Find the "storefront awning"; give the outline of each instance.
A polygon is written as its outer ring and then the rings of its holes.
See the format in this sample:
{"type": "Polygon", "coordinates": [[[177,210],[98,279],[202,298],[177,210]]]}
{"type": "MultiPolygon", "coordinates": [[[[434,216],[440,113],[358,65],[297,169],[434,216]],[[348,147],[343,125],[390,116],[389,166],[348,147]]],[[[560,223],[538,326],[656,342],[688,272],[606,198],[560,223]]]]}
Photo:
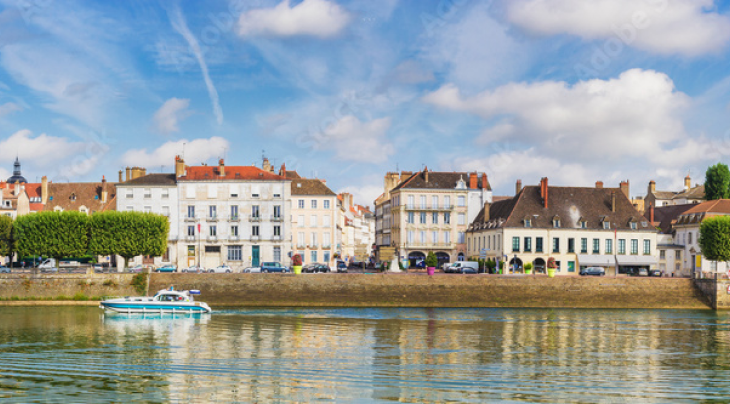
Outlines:
{"type": "Polygon", "coordinates": [[[638,256],[634,255],[624,256],[619,255],[617,258],[620,266],[650,266],[658,264],[655,257],[651,256],[638,256]]]}
{"type": "Polygon", "coordinates": [[[582,255],[578,254],[578,262],[579,266],[593,266],[610,267],[615,266],[615,258],[611,255],[582,255]]]}

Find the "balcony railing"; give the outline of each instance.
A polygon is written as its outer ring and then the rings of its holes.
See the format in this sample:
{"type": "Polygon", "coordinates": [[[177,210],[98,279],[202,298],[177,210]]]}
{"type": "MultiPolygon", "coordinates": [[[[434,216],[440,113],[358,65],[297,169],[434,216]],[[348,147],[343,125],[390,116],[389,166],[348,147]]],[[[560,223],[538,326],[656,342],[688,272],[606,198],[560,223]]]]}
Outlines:
{"type": "Polygon", "coordinates": [[[198,219],[194,216],[186,216],[184,219],[185,222],[196,222],[197,220],[198,219]]]}
{"type": "Polygon", "coordinates": [[[300,243],[298,243],[297,246],[298,249],[303,249],[307,247],[304,244],[300,243]]]}
{"type": "Polygon", "coordinates": [[[407,242],[405,245],[406,248],[436,248],[451,249],[455,248],[456,243],[450,242],[447,243],[443,242],[431,243],[433,242],[423,242],[416,241],[412,242],[407,242]]]}
{"type": "Polygon", "coordinates": [[[208,237],[207,235],[207,240],[210,241],[217,241],[219,237],[210,235],[208,237]]]}
{"type": "Polygon", "coordinates": [[[276,222],[280,222],[283,221],[282,217],[280,216],[271,215],[270,217],[270,221],[276,222]]]}
{"type": "Polygon", "coordinates": [[[195,236],[188,235],[186,238],[187,241],[193,241],[195,240],[195,236]]]}
{"type": "Polygon", "coordinates": [[[404,205],[405,210],[410,211],[450,211],[454,209],[454,205],[414,205],[416,204],[411,205],[407,204],[408,205],[404,205]]]}
{"type": "Polygon", "coordinates": [[[276,235],[272,237],[272,241],[280,241],[282,240],[281,236],[276,236],[276,235]]]}
{"type": "Polygon", "coordinates": [[[229,236],[229,240],[233,241],[237,241],[239,240],[239,236],[237,235],[231,235],[233,236],[229,236]]]}
{"type": "Polygon", "coordinates": [[[240,219],[239,215],[230,215],[229,220],[232,221],[240,221],[240,219]]]}
{"type": "Polygon", "coordinates": [[[260,240],[260,236],[256,235],[252,235],[250,239],[252,240],[250,241],[258,241],[260,240]]]}
{"type": "Polygon", "coordinates": [[[259,216],[250,215],[249,217],[249,221],[253,222],[257,222],[261,221],[261,217],[259,216]]]}
{"type": "Polygon", "coordinates": [[[208,216],[206,217],[206,221],[217,221],[218,219],[217,215],[211,215],[213,216],[208,216]]]}

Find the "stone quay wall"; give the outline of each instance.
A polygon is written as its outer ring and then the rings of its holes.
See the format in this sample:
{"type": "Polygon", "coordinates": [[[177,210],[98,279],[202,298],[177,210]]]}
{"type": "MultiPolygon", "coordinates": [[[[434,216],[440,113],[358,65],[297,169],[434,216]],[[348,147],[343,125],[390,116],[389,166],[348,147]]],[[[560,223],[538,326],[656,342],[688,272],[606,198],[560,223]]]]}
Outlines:
{"type": "Polygon", "coordinates": [[[711,307],[717,310],[730,310],[730,279],[696,279],[695,282],[697,286],[707,298],[711,307]]]}
{"type": "Polygon", "coordinates": [[[382,307],[533,307],[596,308],[672,308],[709,309],[712,305],[691,279],[673,278],[603,277],[571,277],[464,275],[438,274],[433,276],[410,274],[308,274],[304,275],[284,274],[155,274],[150,277],[149,293],[153,294],[158,290],[172,286],[178,289],[200,289],[202,294],[199,299],[213,306],[252,306],[275,307],[279,306],[382,307]]]}
{"type": "Polygon", "coordinates": [[[104,296],[125,296],[138,295],[137,291],[130,285],[134,274],[120,273],[99,274],[91,273],[47,274],[16,273],[0,274],[0,297],[3,303],[20,303],[34,298],[39,300],[48,299],[69,299],[86,297],[91,298],[96,298],[104,296]]]}

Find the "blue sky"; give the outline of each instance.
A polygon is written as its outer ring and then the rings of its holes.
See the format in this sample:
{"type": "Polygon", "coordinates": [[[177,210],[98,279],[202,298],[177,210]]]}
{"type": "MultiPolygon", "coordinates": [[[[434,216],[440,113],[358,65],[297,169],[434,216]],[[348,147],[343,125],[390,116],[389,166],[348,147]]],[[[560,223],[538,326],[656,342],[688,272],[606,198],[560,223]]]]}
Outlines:
{"type": "Polygon", "coordinates": [[[476,170],[487,172],[496,195],[512,195],[517,178],[528,186],[546,175],[552,185],[588,186],[601,179],[608,187],[628,178],[632,195],[644,195],[648,181],[654,179],[659,190],[679,189],[686,174],[701,183],[707,165],[730,160],[730,4],[708,0],[541,0],[485,1],[461,0],[416,1],[274,0],[97,2],[40,0],[0,0],[0,178],[9,176],[15,156],[20,156],[25,177],[34,182],[44,175],[55,181],[88,181],[115,177],[124,166],[140,165],[152,172],[171,172],[174,155],[184,153],[187,164],[213,163],[224,156],[228,165],[260,165],[262,155],[306,176],[325,178],[332,190],[353,192],[357,202],[368,206],[382,191],[383,174],[393,170],[476,170]]]}

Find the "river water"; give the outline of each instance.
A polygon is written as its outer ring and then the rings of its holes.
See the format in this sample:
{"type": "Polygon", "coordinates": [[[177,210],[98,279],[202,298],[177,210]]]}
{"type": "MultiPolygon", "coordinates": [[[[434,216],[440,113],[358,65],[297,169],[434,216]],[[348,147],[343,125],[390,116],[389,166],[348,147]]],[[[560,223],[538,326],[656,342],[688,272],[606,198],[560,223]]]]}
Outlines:
{"type": "Polygon", "coordinates": [[[645,310],[500,309],[235,309],[194,316],[154,316],[106,314],[94,307],[4,307],[0,309],[0,402],[314,402],[600,402],[689,402],[730,400],[730,315],[711,311],[645,310]]]}

